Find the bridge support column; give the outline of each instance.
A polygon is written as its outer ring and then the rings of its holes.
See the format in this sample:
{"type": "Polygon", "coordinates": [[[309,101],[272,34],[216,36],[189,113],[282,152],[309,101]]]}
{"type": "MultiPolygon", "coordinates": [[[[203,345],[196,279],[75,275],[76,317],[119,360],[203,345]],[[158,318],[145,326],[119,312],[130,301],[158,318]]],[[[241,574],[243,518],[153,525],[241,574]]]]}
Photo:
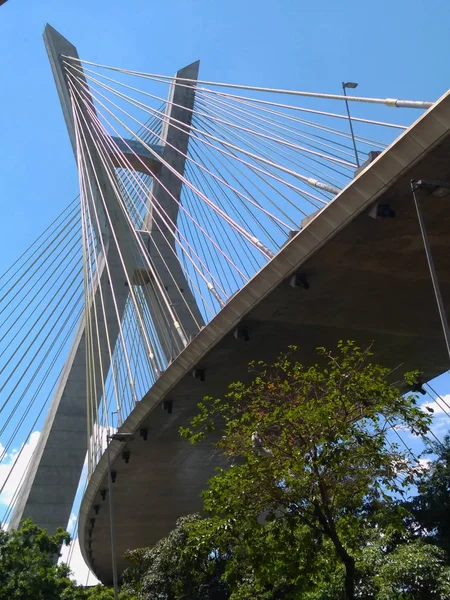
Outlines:
{"type": "MultiPolygon", "coordinates": [[[[84,316],[80,323],[58,384],[35,451],[13,512],[10,525],[17,528],[22,518],[31,517],[36,524],[54,533],[59,526],[66,529],[86,455],[88,430],[87,391],[88,385],[86,351],[86,325],[84,316]]],[[[102,387],[101,373],[107,374],[110,367],[110,357],[107,342],[108,335],[112,351],[119,334],[120,325],[129,293],[125,284],[126,278],[117,247],[112,241],[103,201],[108,204],[108,209],[114,220],[117,235],[122,243],[121,252],[129,272],[133,254],[127,227],[111,185],[99,162],[95,147],[91,144],[90,150],[99,179],[99,186],[93,185],[96,197],[92,199],[91,211],[95,209],[98,220],[93,223],[98,239],[102,241],[106,256],[101,251],[98,255],[99,275],[91,309],[98,325],[100,343],[93,339],[91,350],[94,362],[96,389],[91,391],[99,401],[102,396],[102,387]],[[107,260],[109,272],[104,268],[107,260]]],[[[48,24],[43,34],[70,138],[76,157],[77,147],[71,102],[66,79],[62,68],[61,55],[78,57],[77,49],[48,24]]]]}
{"type": "MultiPolygon", "coordinates": [[[[67,527],[87,450],[88,415],[87,410],[87,371],[85,318],[80,323],[55,393],[24,483],[21,488],[11,520],[11,527],[17,527],[22,518],[31,517],[36,524],[53,532],[59,527],[67,527]]],[[[166,293],[166,297],[150,282],[144,286],[160,343],[167,360],[174,358],[185,347],[175,330],[175,326],[166,305],[167,298],[174,308],[187,339],[194,336],[203,324],[203,320],[180,264],[173,252],[176,248],[173,235],[175,231],[182,185],[180,179],[170,170],[169,165],[179,174],[183,174],[185,159],[180,153],[187,153],[194,94],[194,87],[174,84],[171,88],[161,145],[158,149],[162,164],[150,156],[144,157],[158,175],[158,181],[154,180],[149,206],[159,203],[173,222],[165,223],[151,208],[145,218],[144,226],[147,231],[149,257],[166,293]]],[[[100,402],[103,385],[101,374],[105,377],[111,366],[107,337],[113,350],[119,335],[120,326],[129,294],[126,280],[132,281],[135,273],[137,249],[135,235],[123,214],[121,205],[86,126],[85,136],[93,164],[86,167],[93,182],[94,196],[90,201],[99,221],[92,223],[98,240],[102,242],[102,251],[98,256],[99,263],[103,261],[92,307],[95,311],[99,330],[99,343],[93,342],[94,366],[96,387],[95,398],[100,402]],[[107,213],[111,216],[120,251],[120,255],[110,229],[107,213]],[[107,260],[109,273],[104,265],[107,260]]],[[[71,100],[61,55],[78,58],[77,49],[47,24],[44,37],[69,136],[76,156],[77,146],[71,100]]],[[[198,71],[198,62],[178,72],[177,77],[196,79],[198,71]]]]}
{"type": "MultiPolygon", "coordinates": [[[[149,209],[143,224],[145,229],[150,232],[148,247],[151,260],[165,290],[170,303],[175,310],[188,340],[196,335],[204,322],[176,253],[175,235],[182,189],[182,179],[184,174],[195,96],[195,83],[181,80],[198,80],[199,60],[178,71],[171,86],[167,104],[160,142],[163,148],[160,173],[154,181],[149,199],[149,209]]],[[[154,286],[150,284],[145,287],[151,313],[155,316],[155,325],[164,354],[169,362],[183,349],[181,341],[173,329],[172,321],[168,315],[165,302],[154,286]]]]}

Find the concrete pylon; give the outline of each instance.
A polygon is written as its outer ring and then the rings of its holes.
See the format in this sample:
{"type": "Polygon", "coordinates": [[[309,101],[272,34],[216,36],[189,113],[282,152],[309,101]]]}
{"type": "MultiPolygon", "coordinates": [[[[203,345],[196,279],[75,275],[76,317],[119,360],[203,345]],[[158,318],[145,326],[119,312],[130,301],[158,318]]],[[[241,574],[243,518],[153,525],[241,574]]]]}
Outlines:
{"type": "MultiPolygon", "coordinates": [[[[79,325],[56,390],[35,451],[13,512],[10,525],[17,528],[22,518],[31,517],[36,524],[52,532],[58,528],[67,526],[87,451],[87,395],[86,342],[85,321],[84,316],[79,325]]],[[[110,358],[106,340],[108,335],[112,348],[116,344],[125,307],[129,294],[122,260],[128,276],[132,282],[136,266],[136,245],[135,236],[124,216],[119,202],[93,142],[87,143],[94,163],[89,175],[97,174],[99,184],[94,186],[93,207],[99,217],[99,227],[94,223],[96,236],[103,240],[106,256],[98,255],[100,277],[91,311],[96,307],[100,343],[93,342],[95,368],[96,398],[100,400],[102,393],[101,373],[107,374],[110,367],[110,358]],[[102,196],[112,218],[120,249],[120,255],[112,237],[103,203],[102,196]],[[104,303],[104,313],[101,307],[101,291],[104,303]],[[106,260],[109,268],[108,277],[105,268],[106,260]]],[[[44,39],[74,154],[78,156],[72,108],[67,79],[62,64],[65,56],[79,58],[76,48],[48,24],[44,32],[44,39]]],[[[167,254],[167,265],[176,276],[177,293],[168,286],[167,292],[175,305],[179,288],[184,289],[200,322],[201,316],[178,263],[172,253],[171,259],[167,254]]],[[[166,318],[164,313],[158,314],[162,300],[149,283],[147,292],[151,314],[166,318]]],[[[155,267],[159,269],[158,261],[153,257],[152,248],[156,244],[164,256],[167,248],[153,234],[148,248],[155,267]]],[[[185,162],[179,165],[163,146],[157,151],[182,174],[185,162]]],[[[193,328],[192,321],[183,315],[179,316],[182,327],[190,336],[199,330],[193,328]]],[[[163,178],[178,200],[181,193],[181,186],[177,190],[175,182],[168,182],[169,174],[163,178]]],[[[156,160],[143,156],[156,172],[161,172],[156,160]]],[[[187,149],[187,134],[180,132],[180,146],[187,149]]],[[[160,330],[157,335],[166,340],[173,333],[160,330]]],[[[166,199],[160,199],[167,204],[167,210],[173,210],[166,199]]],[[[170,126],[163,139],[169,139],[170,126]]],[[[166,274],[162,272],[161,279],[165,281],[166,274]]],[[[176,346],[177,352],[183,348],[176,346]]],[[[166,343],[164,353],[168,352],[166,343]]]]}
{"type": "MultiPolygon", "coordinates": [[[[194,337],[204,322],[195,299],[180,264],[174,253],[176,250],[174,232],[177,221],[182,188],[182,181],[188,149],[195,96],[195,82],[198,78],[199,60],[177,72],[171,85],[161,135],[161,143],[163,150],[161,160],[161,168],[153,184],[149,200],[149,209],[144,218],[144,229],[150,232],[148,247],[151,260],[167,294],[167,298],[176,311],[188,339],[194,337]]],[[[159,293],[151,283],[145,287],[149,305],[155,317],[155,327],[166,358],[170,362],[182,349],[181,340],[176,336],[164,302],[159,293]],[[169,327],[169,335],[165,334],[169,327]]]]}
{"type": "MultiPolygon", "coordinates": [[[[71,508],[74,500],[87,450],[87,386],[85,317],[79,325],[57,387],[26,477],[19,494],[11,519],[11,527],[17,527],[21,519],[31,517],[36,524],[53,532],[59,527],[66,527],[70,517],[71,508]]],[[[106,250],[110,277],[108,278],[104,266],[106,257],[98,256],[100,276],[95,295],[96,318],[98,322],[100,345],[94,339],[92,348],[96,369],[96,397],[100,399],[102,394],[101,369],[107,374],[110,366],[110,358],[106,341],[107,331],[111,342],[115,344],[128,295],[128,290],[125,285],[125,276],[116,246],[110,243],[110,234],[103,205],[96,186],[95,208],[100,224],[95,233],[102,237],[106,250]],[[101,306],[101,292],[104,300],[104,314],[101,306]],[[115,293],[115,303],[111,291],[113,286],[115,293]]],[[[75,157],[77,152],[72,108],[66,79],[61,64],[61,55],[78,57],[76,48],[48,24],[44,32],[44,39],[75,157]]],[[[101,182],[102,191],[119,220],[119,212],[114,204],[115,198],[105,175],[101,182]]],[[[97,173],[102,173],[101,166],[96,165],[97,173]]],[[[91,148],[93,157],[97,157],[95,149],[91,148]]]]}

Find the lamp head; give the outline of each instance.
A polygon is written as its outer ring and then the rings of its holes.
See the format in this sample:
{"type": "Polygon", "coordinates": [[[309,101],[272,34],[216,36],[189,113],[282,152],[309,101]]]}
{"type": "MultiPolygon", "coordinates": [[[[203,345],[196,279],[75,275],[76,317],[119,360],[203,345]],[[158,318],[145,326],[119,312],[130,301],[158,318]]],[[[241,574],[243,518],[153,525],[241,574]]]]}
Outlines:
{"type": "Polygon", "coordinates": [[[358,88],[358,83],[349,81],[347,82],[342,82],[342,87],[348,89],[355,89],[357,86],[358,88]]]}
{"type": "Polygon", "coordinates": [[[133,440],[135,436],[134,435],[133,433],[128,433],[124,432],[122,433],[116,433],[108,435],[107,436],[108,440],[113,440],[121,442],[125,442],[133,440]]]}
{"type": "Polygon", "coordinates": [[[414,191],[419,189],[424,191],[426,195],[436,198],[442,198],[446,197],[450,195],[450,182],[441,181],[433,180],[418,180],[410,182],[414,191]]]}

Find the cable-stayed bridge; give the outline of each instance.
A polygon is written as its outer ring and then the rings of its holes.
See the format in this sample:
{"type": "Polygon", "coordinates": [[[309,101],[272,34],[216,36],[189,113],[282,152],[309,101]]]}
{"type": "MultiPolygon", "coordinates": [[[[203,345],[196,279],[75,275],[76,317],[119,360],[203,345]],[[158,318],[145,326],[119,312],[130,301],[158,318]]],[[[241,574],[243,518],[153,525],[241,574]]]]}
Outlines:
{"type": "Polygon", "coordinates": [[[450,179],[450,99],[448,94],[436,102],[350,97],[350,105],[376,109],[375,117],[354,117],[356,155],[342,96],[215,83],[199,79],[199,63],[193,63],[170,77],[81,61],[74,46],[47,25],[44,36],[79,174],[80,194],[1,279],[2,433],[7,438],[2,457],[39,428],[40,439],[3,520],[15,527],[25,515],[51,530],[68,522],[87,452],[87,476],[79,516],[79,535],[83,555],[94,573],[104,582],[111,582],[110,501],[108,471],[112,482],[117,563],[123,568],[122,554],[127,549],[153,543],[170,530],[178,516],[201,509],[200,493],[219,460],[208,445],[192,447],[178,436],[178,428],[188,422],[203,395],[221,395],[232,380],[245,378],[249,360],[270,357],[295,342],[304,361],[314,361],[314,348],[345,338],[374,344],[376,359],[392,367],[392,380],[401,385],[403,371],[421,369],[424,383],[447,369],[449,363],[410,186],[410,179],[437,182],[422,192],[426,226],[444,299],[450,299],[448,213],[444,183],[450,179]],[[110,443],[111,467],[105,452],[107,431],[133,433],[135,438],[110,443]],[[402,108],[405,122],[392,123],[402,108]]]}

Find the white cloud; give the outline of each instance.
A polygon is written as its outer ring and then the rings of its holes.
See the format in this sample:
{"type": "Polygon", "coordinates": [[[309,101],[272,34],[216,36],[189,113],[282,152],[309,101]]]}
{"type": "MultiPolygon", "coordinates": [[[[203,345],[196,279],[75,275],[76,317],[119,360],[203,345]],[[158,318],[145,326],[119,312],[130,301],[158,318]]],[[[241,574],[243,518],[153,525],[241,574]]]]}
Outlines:
{"type": "Polygon", "coordinates": [[[422,458],[418,460],[420,465],[424,470],[428,470],[432,461],[430,458],[422,458]]]}
{"type": "Polygon", "coordinates": [[[67,527],[67,530],[69,533],[73,531],[76,526],[77,522],[77,515],[73,513],[71,513],[67,527]]]}
{"type": "MultiPolygon", "coordinates": [[[[95,585],[99,582],[89,569],[84,560],[81,553],[78,537],[73,540],[69,546],[63,546],[60,561],[68,564],[73,573],[73,577],[77,582],[78,584],[87,585],[95,585]]],[[[76,515],[72,514],[70,518],[76,520],[76,515]]]]}
{"type": "MultiPolygon", "coordinates": [[[[28,441],[22,446],[20,450],[14,449],[8,454],[6,454],[0,467],[0,487],[3,491],[0,496],[0,503],[4,505],[9,506],[13,500],[17,490],[24,478],[30,462],[37,445],[40,435],[40,431],[35,431],[30,436],[28,441]]],[[[0,449],[3,454],[4,449],[0,444],[0,449]]]]}
{"type": "Polygon", "coordinates": [[[450,394],[448,394],[441,397],[442,398],[437,398],[433,401],[426,402],[421,405],[422,409],[428,412],[432,412],[426,409],[431,408],[434,415],[443,415],[448,416],[444,413],[450,413],[450,408],[448,408],[450,405],[450,394]]]}
{"type": "Polygon", "coordinates": [[[421,407],[425,412],[433,417],[431,429],[435,436],[441,439],[450,431],[450,416],[449,418],[450,411],[450,394],[446,394],[431,401],[424,402],[421,407]]]}

